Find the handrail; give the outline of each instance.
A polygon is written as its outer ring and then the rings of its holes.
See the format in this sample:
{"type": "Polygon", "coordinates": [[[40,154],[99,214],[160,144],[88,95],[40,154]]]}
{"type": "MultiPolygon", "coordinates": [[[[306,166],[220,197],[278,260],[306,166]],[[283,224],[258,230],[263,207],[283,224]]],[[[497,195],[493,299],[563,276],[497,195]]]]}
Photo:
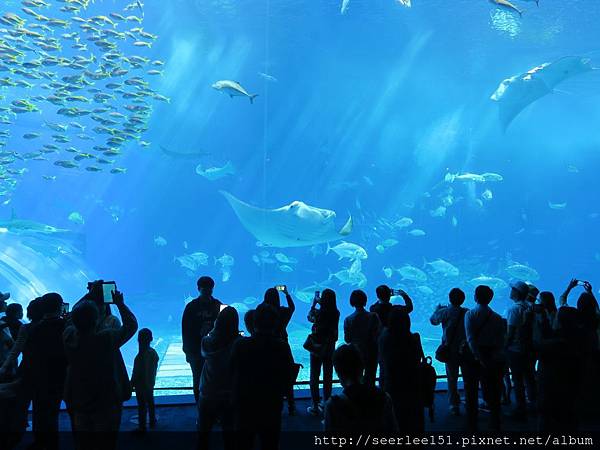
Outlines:
{"type": "MultiPolygon", "coordinates": [[[[193,387],[187,386],[177,387],[173,387],[170,386],[166,387],[155,387],[153,391],[166,391],[185,390],[189,390],[189,391],[193,390],[193,387]]],[[[305,386],[310,385],[310,381],[296,381],[293,386],[305,386]]],[[[438,375],[435,377],[439,380],[440,379],[447,379],[447,375],[438,375]]],[[[331,381],[334,384],[340,381],[335,379],[331,381]]],[[[319,380],[319,385],[323,385],[323,380],[319,380]]],[[[462,378],[462,374],[459,374],[458,378],[462,378]]]]}

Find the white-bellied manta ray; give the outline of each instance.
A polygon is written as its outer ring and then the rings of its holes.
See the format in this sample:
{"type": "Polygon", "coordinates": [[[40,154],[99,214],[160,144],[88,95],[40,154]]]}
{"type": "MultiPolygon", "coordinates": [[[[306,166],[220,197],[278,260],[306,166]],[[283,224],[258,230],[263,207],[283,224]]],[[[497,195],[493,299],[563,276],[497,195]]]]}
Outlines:
{"type": "Polygon", "coordinates": [[[551,63],[544,63],[522,74],[511,77],[502,81],[496,91],[492,95],[490,99],[499,103],[499,116],[502,127],[506,130],[515,117],[526,107],[546,95],[555,91],[555,87],[562,82],[576,75],[582,74],[596,69],[592,67],[590,59],[576,56],[568,56],[551,63]]]}
{"type": "Polygon", "coordinates": [[[343,227],[337,231],[335,222],[336,212],[311,206],[299,201],[295,201],[285,206],[274,209],[264,209],[245,203],[226,191],[220,191],[226,198],[244,227],[263,245],[282,248],[310,246],[339,240],[350,234],[353,226],[352,217],[350,217],[343,227]]]}

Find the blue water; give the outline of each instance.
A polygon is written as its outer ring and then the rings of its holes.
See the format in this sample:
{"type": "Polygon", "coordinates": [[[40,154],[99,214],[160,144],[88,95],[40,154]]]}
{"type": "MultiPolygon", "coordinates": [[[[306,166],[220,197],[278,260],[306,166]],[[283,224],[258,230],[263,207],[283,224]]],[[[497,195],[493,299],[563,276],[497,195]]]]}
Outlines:
{"type": "MultiPolygon", "coordinates": [[[[115,21],[118,25],[95,26],[122,32],[138,26],[157,36],[150,48],[133,46],[133,39],[113,40],[125,56],[137,55],[165,62],[164,67],[146,65],[140,70],[89,85],[107,93],[106,83],[139,76],[170,102],[146,98],[142,104],[151,108],[143,131],[122,145],[113,167],[126,168],[126,173],[91,172],[54,166],[53,161],[73,159],[64,149],[75,144],[82,153],[107,139],[90,131],[97,124],[87,116],[73,119],[57,115],[58,106],[34,99],[41,112],[12,115],[0,129],[11,131],[3,149],[23,153],[54,143],[44,122],[80,122],[94,141],[77,140],[72,126],[64,134],[73,138],[46,161],[16,159],[4,167],[28,169],[2,197],[1,219],[16,216],[70,231],[47,248],[47,233],[0,233],[5,255],[0,263],[0,290],[12,290],[14,299],[24,304],[46,289],[60,291],[71,304],[84,293],[85,279],[114,279],[143,325],[153,329],[159,349],[177,341],[181,314],[187,298],[194,295],[197,276],[208,274],[217,280],[215,295],[226,303],[252,307],[268,286],[287,284],[293,294],[319,282],[335,288],[343,317],[350,313],[347,297],[356,286],[324,280],[352,263],[325,252],[326,246],[274,249],[259,247],[218,190],[224,190],[260,208],[278,208],[296,200],[336,212],[338,230],[351,214],[355,228],[344,240],[363,246],[369,257],[361,262],[370,304],[375,301],[375,287],[382,283],[406,289],[414,299],[413,329],[422,333],[427,353],[432,354],[442,331],[429,326],[428,317],[452,286],[463,287],[472,306],[473,279],[483,275],[511,282],[507,268],[518,263],[537,272],[536,286],[559,293],[572,276],[593,281],[600,263],[599,213],[600,122],[600,73],[593,71],[571,78],[523,110],[504,133],[498,121],[498,105],[489,99],[502,80],[566,56],[588,57],[599,68],[600,6],[594,2],[514,1],[524,12],[522,18],[485,0],[415,0],[409,9],[392,0],[352,0],[342,16],[339,1],[273,0],[176,0],[146,3],[142,24],[115,21]],[[210,87],[217,80],[235,80],[258,98],[229,97],[210,87]],[[384,275],[383,267],[399,269],[408,264],[426,272],[427,279],[419,282],[384,275]],[[500,173],[500,182],[444,182],[446,174],[500,173]],[[196,167],[222,167],[230,161],[236,172],[213,182],[196,174],[196,167]],[[174,258],[200,251],[209,256],[208,264],[190,272],[174,258]],[[440,259],[450,263],[460,271],[457,276],[435,274],[426,263],[440,259]],[[276,252],[298,260],[282,271],[282,263],[254,263],[261,251],[269,261],[276,252]],[[225,254],[235,258],[226,282],[215,259],[225,254]],[[406,216],[413,220],[411,227],[392,229],[385,225],[406,216]],[[162,151],[206,153],[196,158],[171,157],[162,151]],[[376,248],[388,238],[399,242],[381,253],[376,248]],[[81,214],[83,225],[67,219],[72,212],[81,214]],[[40,132],[38,139],[24,140],[22,134],[40,132]],[[425,231],[424,237],[407,234],[413,228],[425,231]],[[162,75],[148,75],[151,69],[164,71],[162,75]]],[[[307,366],[307,353],[300,347],[308,331],[306,298],[296,298],[297,310],[289,331],[295,357],[307,366]]],[[[41,85],[49,80],[28,80],[34,87],[2,87],[2,107],[17,99],[50,95],[41,85]]],[[[139,9],[123,12],[126,1],[97,1],[78,14],[84,18],[116,12],[142,17],[139,9]]],[[[492,306],[502,314],[508,305],[508,288],[497,289],[492,306]]],[[[32,22],[17,1],[5,1],[0,13],[13,12],[32,22]]],[[[53,7],[38,12],[72,21],[72,16],[58,11],[65,4],[49,0],[53,7]]],[[[90,42],[80,56],[102,58],[103,50],[90,42]]],[[[108,102],[128,117],[134,114],[122,108],[131,102],[118,96],[108,102]]],[[[53,38],[72,31],[87,36],[73,21],[71,28],[46,33],[53,38]]],[[[51,55],[73,59],[70,42],[51,55]]],[[[50,66],[60,76],[79,72],[50,66]]],[[[95,109],[103,104],[67,105],[95,109]]],[[[23,78],[3,71],[0,77],[23,78]]]]}

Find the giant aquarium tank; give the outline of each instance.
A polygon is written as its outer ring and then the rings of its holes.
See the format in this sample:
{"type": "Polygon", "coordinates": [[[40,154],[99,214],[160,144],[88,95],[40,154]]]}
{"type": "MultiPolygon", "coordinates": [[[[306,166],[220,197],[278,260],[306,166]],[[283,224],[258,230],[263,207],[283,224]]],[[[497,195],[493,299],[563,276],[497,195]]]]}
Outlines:
{"type": "MultiPolygon", "coordinates": [[[[600,4],[591,1],[375,0],[3,0],[0,9],[0,288],[24,305],[44,292],[57,291],[72,305],[85,293],[88,280],[114,280],[143,326],[154,330],[154,344],[160,356],[158,387],[190,387],[192,378],[181,349],[180,322],[185,303],[197,295],[196,278],[207,274],[216,280],[215,296],[242,314],[258,305],[266,288],[285,283],[298,306],[288,330],[294,358],[305,366],[298,379],[308,379],[308,353],[301,347],[311,328],[306,318],[315,290],[335,289],[342,318],[352,312],[348,300],[351,290],[365,289],[372,305],[378,284],[406,290],[413,299],[412,328],[421,334],[426,354],[433,355],[442,331],[428,323],[432,312],[454,286],[467,292],[466,306],[472,306],[474,286],[485,283],[496,291],[492,306],[501,314],[509,306],[509,283],[522,279],[559,294],[572,276],[594,282],[600,266],[600,95],[600,4]]],[[[136,348],[132,340],[124,351],[130,369],[136,348]]]]}

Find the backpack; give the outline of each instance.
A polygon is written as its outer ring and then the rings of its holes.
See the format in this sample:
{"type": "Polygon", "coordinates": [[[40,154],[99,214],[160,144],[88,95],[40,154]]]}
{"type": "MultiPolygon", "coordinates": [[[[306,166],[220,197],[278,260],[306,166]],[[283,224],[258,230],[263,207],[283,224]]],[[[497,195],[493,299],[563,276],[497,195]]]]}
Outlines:
{"type": "Polygon", "coordinates": [[[421,398],[422,398],[423,406],[428,409],[430,422],[434,422],[434,398],[437,379],[437,374],[435,369],[432,364],[432,358],[429,355],[420,362],[419,367],[421,398]]]}

